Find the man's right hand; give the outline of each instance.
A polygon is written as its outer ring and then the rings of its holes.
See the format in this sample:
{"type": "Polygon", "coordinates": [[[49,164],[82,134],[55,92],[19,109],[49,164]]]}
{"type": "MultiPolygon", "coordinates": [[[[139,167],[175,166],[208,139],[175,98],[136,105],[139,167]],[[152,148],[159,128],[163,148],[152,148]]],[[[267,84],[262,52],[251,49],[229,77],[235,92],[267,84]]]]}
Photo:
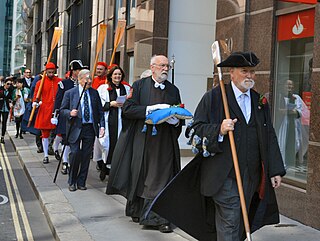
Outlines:
{"type": "Polygon", "coordinates": [[[237,119],[224,119],[222,123],[221,124],[220,131],[220,135],[226,135],[229,131],[233,131],[234,129],[234,125],[237,121],[237,119]]]}
{"type": "Polygon", "coordinates": [[[40,102],[36,102],[36,101],[32,103],[32,107],[36,106],[34,107],[38,108],[42,103],[40,100],[40,102]]]}
{"type": "Polygon", "coordinates": [[[71,109],[70,116],[72,117],[76,117],[78,114],[78,110],[77,109],[73,109],[72,111],[71,109]]]}

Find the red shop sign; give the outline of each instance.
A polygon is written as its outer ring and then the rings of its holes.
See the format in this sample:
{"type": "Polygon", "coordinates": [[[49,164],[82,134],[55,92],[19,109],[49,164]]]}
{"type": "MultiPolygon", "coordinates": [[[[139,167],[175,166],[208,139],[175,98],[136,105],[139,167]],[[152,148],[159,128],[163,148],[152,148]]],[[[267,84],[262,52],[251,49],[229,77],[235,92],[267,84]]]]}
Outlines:
{"type": "Polygon", "coordinates": [[[312,4],[316,4],[317,2],[317,0],[279,0],[281,1],[290,2],[303,3],[312,4]]]}
{"type": "Polygon", "coordinates": [[[281,41],[293,39],[310,37],[314,36],[314,23],[315,9],[312,9],[304,11],[283,15],[278,17],[278,28],[277,37],[278,41],[281,41]]]}

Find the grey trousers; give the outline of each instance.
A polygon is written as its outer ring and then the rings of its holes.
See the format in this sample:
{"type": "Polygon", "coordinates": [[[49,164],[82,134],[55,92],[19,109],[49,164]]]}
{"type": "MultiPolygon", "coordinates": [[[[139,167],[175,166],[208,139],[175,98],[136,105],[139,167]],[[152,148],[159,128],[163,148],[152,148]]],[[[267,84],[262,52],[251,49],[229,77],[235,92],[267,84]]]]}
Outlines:
{"type": "MultiPolygon", "coordinates": [[[[240,241],[244,231],[244,227],[240,203],[240,199],[237,184],[235,179],[228,177],[221,188],[218,193],[213,196],[212,198],[215,204],[215,221],[217,232],[217,241],[240,241]]],[[[244,193],[246,201],[247,211],[250,204],[252,198],[257,188],[259,182],[256,180],[253,182],[251,181],[247,170],[245,170],[242,178],[244,193]]]]}

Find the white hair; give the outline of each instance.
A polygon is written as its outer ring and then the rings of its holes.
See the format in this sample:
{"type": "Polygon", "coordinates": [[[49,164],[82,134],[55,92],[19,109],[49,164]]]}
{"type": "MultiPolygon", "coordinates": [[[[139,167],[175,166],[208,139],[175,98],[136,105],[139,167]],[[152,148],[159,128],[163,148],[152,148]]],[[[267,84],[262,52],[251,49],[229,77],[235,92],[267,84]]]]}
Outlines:
{"type": "Polygon", "coordinates": [[[154,55],[151,57],[150,64],[151,65],[153,65],[157,62],[155,61],[158,55],[154,55]]]}
{"type": "Polygon", "coordinates": [[[143,72],[142,73],[140,76],[141,79],[144,78],[148,77],[152,75],[152,71],[149,69],[148,69],[143,72]]]}
{"type": "Polygon", "coordinates": [[[88,74],[90,74],[90,70],[86,69],[83,69],[79,72],[78,77],[80,79],[84,76],[88,74]]]}

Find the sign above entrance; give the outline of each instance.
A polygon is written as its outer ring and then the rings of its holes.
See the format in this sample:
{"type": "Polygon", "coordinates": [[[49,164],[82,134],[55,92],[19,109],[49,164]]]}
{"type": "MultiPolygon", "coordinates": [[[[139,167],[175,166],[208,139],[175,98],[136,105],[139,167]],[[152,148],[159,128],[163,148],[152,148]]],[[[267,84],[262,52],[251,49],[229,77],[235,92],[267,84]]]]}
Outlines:
{"type": "Polygon", "coordinates": [[[316,4],[317,2],[317,0],[281,0],[279,1],[292,2],[301,3],[312,4],[316,4]]]}
{"type": "Polygon", "coordinates": [[[305,38],[314,36],[314,20],[315,12],[314,8],[309,10],[303,11],[290,14],[283,15],[278,17],[278,23],[277,40],[280,41],[295,39],[301,38],[305,38]]]}

